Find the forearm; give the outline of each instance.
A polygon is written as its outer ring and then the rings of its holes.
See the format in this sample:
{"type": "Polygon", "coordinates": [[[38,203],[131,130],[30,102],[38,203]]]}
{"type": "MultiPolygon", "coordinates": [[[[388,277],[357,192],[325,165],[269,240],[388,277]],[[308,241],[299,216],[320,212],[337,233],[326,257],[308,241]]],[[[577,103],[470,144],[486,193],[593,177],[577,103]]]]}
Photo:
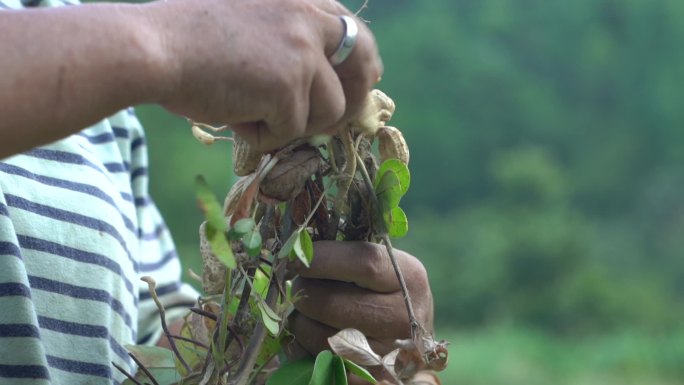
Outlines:
{"type": "Polygon", "coordinates": [[[159,101],[164,95],[164,87],[169,87],[170,72],[164,65],[168,62],[162,40],[156,32],[144,6],[119,4],[99,4],[49,9],[0,12],[0,52],[5,53],[0,61],[0,159],[76,132],[125,107],[133,104],[159,101]]]}
{"type": "Polygon", "coordinates": [[[126,106],[142,103],[158,103],[171,111],[198,121],[228,124],[256,148],[268,150],[284,145],[293,139],[343,127],[349,119],[358,113],[372,85],[381,75],[382,67],[372,34],[361,22],[353,52],[343,64],[332,67],[328,57],[339,44],[343,26],[339,16],[352,14],[334,0],[167,0],[144,4],[96,4],[37,10],[0,11],[0,119],[0,158],[49,142],[79,130],[126,106]]]}

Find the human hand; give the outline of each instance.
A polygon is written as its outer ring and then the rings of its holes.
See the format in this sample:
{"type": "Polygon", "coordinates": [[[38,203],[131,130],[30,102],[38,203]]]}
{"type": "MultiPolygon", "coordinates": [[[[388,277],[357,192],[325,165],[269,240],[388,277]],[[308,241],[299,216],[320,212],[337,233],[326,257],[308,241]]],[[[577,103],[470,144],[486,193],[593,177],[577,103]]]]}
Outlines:
{"type": "Polygon", "coordinates": [[[256,148],[266,150],[280,147],[293,139],[339,128],[358,113],[369,90],[383,73],[374,37],[364,23],[357,21],[359,32],[356,43],[349,57],[340,65],[333,67],[327,58],[335,51],[343,36],[344,28],[339,16],[352,14],[335,0],[262,0],[249,2],[233,0],[170,0],[150,4],[148,8],[151,19],[159,32],[162,49],[166,54],[165,67],[172,80],[161,101],[162,105],[174,112],[201,122],[227,124],[256,148]]]}
{"type": "MultiPolygon", "coordinates": [[[[292,354],[305,353],[312,355],[329,348],[327,338],[345,328],[356,328],[366,335],[374,351],[382,355],[394,350],[393,342],[397,339],[410,338],[409,320],[398,281],[384,246],[365,242],[318,241],[314,245],[314,258],[309,270],[298,263],[291,269],[300,276],[293,282],[293,293],[301,293],[302,298],[294,303],[296,310],[289,320],[289,330],[295,335],[295,342],[287,348],[292,354]]],[[[403,272],[418,321],[431,333],[433,329],[433,302],[426,271],[421,262],[411,255],[395,249],[397,261],[403,272]]],[[[387,373],[371,367],[371,372],[379,379],[391,379],[387,373]]],[[[350,384],[365,383],[357,379],[350,379],[350,384]]]]}

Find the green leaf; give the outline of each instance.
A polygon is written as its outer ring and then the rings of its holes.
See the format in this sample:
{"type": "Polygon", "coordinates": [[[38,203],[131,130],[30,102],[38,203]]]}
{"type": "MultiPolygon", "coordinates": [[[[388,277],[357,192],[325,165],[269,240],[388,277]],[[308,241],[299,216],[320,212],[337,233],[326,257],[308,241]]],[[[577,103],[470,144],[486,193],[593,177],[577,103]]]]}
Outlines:
{"type": "Polygon", "coordinates": [[[358,365],[351,361],[344,359],[344,363],[347,370],[360,378],[373,384],[377,384],[377,380],[364,368],[358,365]]]}
{"type": "Polygon", "coordinates": [[[400,200],[403,194],[398,175],[391,170],[387,170],[382,176],[376,188],[376,194],[379,203],[380,209],[383,214],[388,212],[399,205],[400,200]]]}
{"type": "Polygon", "coordinates": [[[280,325],[278,321],[280,321],[280,318],[259,296],[257,302],[257,307],[259,310],[264,325],[271,335],[277,336],[280,330],[280,325]]]}
{"type": "Polygon", "coordinates": [[[146,367],[168,367],[172,368],[175,367],[173,352],[171,350],[164,348],[152,346],[132,345],[123,345],[127,350],[136,356],[137,359],[146,367]]]}
{"type": "Polygon", "coordinates": [[[211,249],[218,259],[224,263],[228,268],[232,269],[236,268],[236,262],[230,246],[225,236],[226,228],[225,220],[222,209],[213,193],[202,176],[196,176],[196,194],[198,203],[204,214],[207,221],[205,228],[207,239],[211,245],[211,249]]]}
{"type": "Polygon", "coordinates": [[[254,219],[250,218],[245,218],[238,220],[233,226],[233,230],[237,233],[241,235],[244,235],[252,231],[256,226],[254,219]]]}
{"type": "Polygon", "coordinates": [[[206,218],[209,224],[211,224],[213,228],[221,232],[225,232],[226,228],[225,219],[221,207],[212,191],[210,189],[204,177],[200,175],[196,177],[196,194],[198,201],[198,203],[206,218]]]}
{"type": "Polygon", "coordinates": [[[405,212],[399,207],[394,207],[386,217],[387,228],[388,230],[388,235],[393,238],[399,238],[403,237],[407,234],[408,230],[408,221],[405,212]]]}
{"type": "MultiPolygon", "coordinates": [[[[171,385],[176,384],[181,381],[181,377],[179,373],[173,368],[149,368],[148,369],[152,375],[160,385],[171,385]]],[[[143,383],[151,383],[151,381],[143,371],[139,370],[137,374],[134,376],[139,382],[143,383]]],[[[128,379],[121,384],[123,385],[134,385],[134,382],[128,379]]]]}
{"type": "Polygon", "coordinates": [[[315,362],[312,358],[306,358],[296,361],[287,363],[280,366],[266,382],[266,385],[308,385],[314,370],[315,362]]]}
{"type": "Polygon", "coordinates": [[[375,186],[376,190],[383,176],[387,171],[391,171],[395,173],[399,181],[401,188],[401,194],[402,196],[407,192],[410,185],[410,173],[408,167],[404,163],[397,159],[388,159],[383,162],[380,166],[377,173],[375,186]]]}
{"type": "Polygon", "coordinates": [[[333,361],[334,385],[348,385],[348,381],[346,372],[344,362],[342,358],[338,356],[333,356],[333,361]]]}
{"type": "Polygon", "coordinates": [[[300,236],[299,232],[303,229],[299,229],[295,231],[294,231],[279,251],[278,256],[278,258],[281,258],[288,257],[291,253],[294,247],[295,243],[299,241],[300,236]]]}
{"type": "Polygon", "coordinates": [[[281,336],[277,337],[272,336],[267,334],[264,339],[264,341],[257,357],[256,365],[261,365],[266,364],[268,360],[272,359],[280,351],[281,345],[281,336]]]}
{"type": "Polygon", "coordinates": [[[333,353],[327,350],[324,350],[318,354],[315,361],[315,365],[309,385],[331,385],[333,380],[333,353]]]}
{"type": "Polygon", "coordinates": [[[230,240],[237,241],[245,235],[251,232],[256,226],[256,224],[253,218],[244,218],[239,220],[238,220],[228,232],[228,237],[230,240]]]}
{"type": "Polygon", "coordinates": [[[269,317],[263,312],[262,313],[262,319],[264,323],[264,325],[271,335],[275,336],[278,335],[280,329],[279,324],[278,322],[274,320],[269,317]]]}
{"type": "Polygon", "coordinates": [[[207,222],[205,229],[206,236],[211,246],[212,253],[230,269],[236,269],[236,262],[230,245],[226,239],[224,232],[218,231],[209,223],[207,222]]]}
{"type": "MultiPolygon", "coordinates": [[[[254,278],[252,282],[253,289],[257,294],[261,296],[265,296],[267,292],[269,284],[270,278],[259,269],[257,269],[255,273],[254,278]]],[[[263,264],[262,265],[264,269],[270,269],[270,266],[263,264]]]]}
{"type": "Polygon", "coordinates": [[[259,298],[259,301],[263,310],[264,310],[269,317],[276,321],[278,321],[282,320],[280,316],[274,311],[271,308],[263,299],[259,298]]]}
{"type": "Polygon", "coordinates": [[[242,240],[248,254],[253,257],[257,256],[261,253],[262,239],[261,235],[257,228],[253,227],[249,232],[244,235],[242,240]]]}
{"type": "MultiPolygon", "coordinates": [[[[181,340],[176,340],[175,343],[180,354],[188,365],[192,368],[202,367],[201,365],[205,360],[207,354],[206,350],[190,342],[181,340]]],[[[188,323],[185,323],[180,330],[180,336],[191,339],[195,338],[192,329],[188,323]]],[[[174,356],[175,365],[176,369],[181,375],[186,376],[189,374],[178,358],[174,356]]]]}
{"type": "Polygon", "coordinates": [[[313,258],[313,244],[310,234],[305,230],[301,230],[299,238],[295,243],[293,250],[297,258],[308,268],[313,258]]]}

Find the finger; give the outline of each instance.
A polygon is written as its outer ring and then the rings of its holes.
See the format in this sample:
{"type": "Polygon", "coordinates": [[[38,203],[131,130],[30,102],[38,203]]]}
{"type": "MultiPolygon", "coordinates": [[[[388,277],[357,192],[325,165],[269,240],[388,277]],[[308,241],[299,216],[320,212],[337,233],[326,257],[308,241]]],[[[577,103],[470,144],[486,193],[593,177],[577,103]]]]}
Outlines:
{"type": "Polygon", "coordinates": [[[345,113],[338,122],[337,126],[342,126],[348,121],[359,114],[368,93],[374,84],[378,82],[383,72],[383,67],[375,38],[367,25],[346,8],[338,2],[322,0],[318,2],[320,7],[337,18],[337,22],[326,23],[325,35],[325,53],[328,58],[335,52],[343,38],[345,33],[344,25],[338,17],[344,15],[352,17],[358,26],[358,32],[356,42],[349,56],[340,64],[334,68],[342,84],[346,101],[345,113]]]}
{"type": "Polygon", "coordinates": [[[340,331],[339,330],[326,325],[311,319],[296,311],[288,318],[288,326],[289,330],[295,337],[295,341],[305,350],[311,355],[317,355],[319,352],[330,348],[326,339],[340,331]]]}
{"type": "Polygon", "coordinates": [[[307,131],[307,135],[323,132],[330,129],[337,122],[341,119],[345,112],[346,106],[345,94],[339,79],[325,57],[321,56],[319,63],[318,71],[315,76],[312,83],[310,93],[310,107],[307,131]]]}
{"type": "Polygon", "coordinates": [[[240,136],[246,141],[255,149],[263,151],[269,151],[281,147],[287,143],[287,140],[281,138],[273,134],[267,124],[263,121],[257,121],[255,122],[251,122],[232,124],[230,125],[230,129],[240,136]]]}
{"type": "Polygon", "coordinates": [[[344,90],[347,103],[347,108],[343,117],[343,121],[347,121],[358,115],[370,89],[380,80],[384,69],[375,38],[371,31],[365,23],[354,17],[358,28],[358,33],[356,42],[350,54],[345,61],[334,67],[342,84],[344,90]]]}
{"type": "MultiPolygon", "coordinates": [[[[307,357],[312,356],[297,340],[293,335],[289,337],[285,338],[282,344],[283,350],[287,357],[289,361],[295,361],[307,357]]],[[[291,332],[291,327],[289,331],[291,332]]]]}
{"type": "Polygon", "coordinates": [[[314,65],[308,64],[311,68],[302,71],[302,75],[307,77],[298,81],[292,81],[290,85],[282,93],[282,97],[280,98],[272,116],[267,116],[265,120],[269,130],[276,138],[286,142],[305,136],[307,124],[309,120],[310,102],[310,92],[314,78],[314,65]]]}
{"type": "MultiPolygon", "coordinates": [[[[328,338],[339,332],[339,330],[326,325],[307,317],[300,312],[294,311],[288,320],[288,326],[289,330],[295,337],[293,344],[296,343],[292,348],[292,352],[297,352],[300,348],[315,356],[321,351],[326,350],[330,350],[331,348],[328,342],[328,338]]],[[[393,350],[392,341],[383,342],[368,336],[368,340],[372,350],[382,356],[393,350]]]]}
{"type": "MultiPolygon", "coordinates": [[[[328,279],[353,283],[357,286],[378,292],[387,293],[399,291],[400,287],[396,274],[393,268],[385,246],[367,242],[359,242],[319,241],[314,243],[314,256],[311,266],[307,269],[298,262],[292,263],[292,269],[301,276],[307,278],[328,279]]],[[[419,291],[425,290],[428,284],[426,269],[415,257],[400,250],[393,249],[398,264],[410,288],[419,291]]]]}
{"type": "Polygon", "coordinates": [[[349,57],[341,64],[335,68],[343,87],[347,103],[347,108],[343,119],[346,121],[356,117],[360,112],[366,97],[373,86],[378,82],[382,75],[383,71],[383,66],[374,37],[368,28],[364,23],[359,22],[359,33],[356,44],[349,57]]]}
{"type": "MultiPolygon", "coordinates": [[[[382,294],[360,288],[352,284],[337,281],[301,278],[297,278],[293,283],[293,292],[301,293],[302,298],[295,303],[295,308],[300,312],[310,318],[336,329],[351,328],[357,329],[368,336],[380,339],[387,338],[393,339],[400,338],[407,338],[410,333],[407,312],[400,292],[392,294],[382,294]]],[[[414,298],[413,304],[418,305],[414,298]]]]}

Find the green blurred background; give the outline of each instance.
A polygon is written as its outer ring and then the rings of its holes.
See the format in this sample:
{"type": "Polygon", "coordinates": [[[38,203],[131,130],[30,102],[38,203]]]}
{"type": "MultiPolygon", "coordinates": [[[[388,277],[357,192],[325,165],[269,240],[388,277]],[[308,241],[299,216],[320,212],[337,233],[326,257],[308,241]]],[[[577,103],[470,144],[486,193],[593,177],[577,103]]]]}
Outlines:
{"type": "MultiPolygon", "coordinates": [[[[674,0],[372,0],[362,16],[371,21],[386,66],[380,87],[396,101],[397,111],[392,123],[403,130],[411,148],[412,186],[403,204],[412,230],[397,245],[417,255],[427,266],[435,299],[438,338],[451,340],[450,365],[442,377],[446,385],[622,384],[684,384],[684,199],[684,92],[684,1],[674,0]]],[[[156,107],[144,106],[137,109],[150,135],[152,191],[172,230],[186,266],[200,272],[196,231],[201,219],[194,201],[193,177],[203,173],[221,197],[231,184],[230,145],[222,143],[207,148],[194,140],[186,123],[156,107]]],[[[355,10],[363,1],[347,2],[355,10]]]]}

